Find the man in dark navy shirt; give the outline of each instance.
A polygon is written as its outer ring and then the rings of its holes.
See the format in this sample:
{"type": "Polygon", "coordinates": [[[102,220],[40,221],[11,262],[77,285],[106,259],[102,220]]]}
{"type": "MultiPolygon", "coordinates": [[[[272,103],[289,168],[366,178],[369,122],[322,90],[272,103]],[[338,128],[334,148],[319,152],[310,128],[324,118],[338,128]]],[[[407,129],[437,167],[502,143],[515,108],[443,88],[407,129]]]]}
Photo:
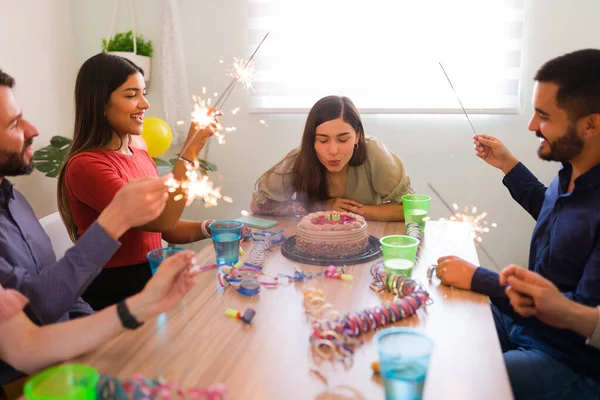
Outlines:
{"type": "MultiPolygon", "coordinates": [[[[48,238],[27,201],[5,177],[30,174],[33,169],[32,159],[33,155],[32,147],[33,139],[39,135],[39,131],[23,117],[23,113],[13,93],[14,80],[0,69],[0,285],[7,289],[16,289],[30,300],[24,311],[35,324],[42,325],[64,321],[75,317],[87,315],[93,312],[89,305],[82,300],[80,296],[121,244],[116,240],[129,229],[150,222],[159,216],[166,202],[167,190],[163,181],[168,178],[149,178],[131,182],[120,190],[111,203],[102,213],[97,220],[65,255],[62,259],[57,261],[48,238]]],[[[14,380],[22,374],[0,361],[0,385],[14,380]]]]}
{"type": "MultiPolygon", "coordinates": [[[[576,302],[594,307],[600,305],[600,50],[588,49],[567,54],[545,63],[536,74],[533,101],[535,112],[528,127],[541,140],[537,155],[544,160],[561,162],[562,166],[556,178],[547,188],[495,138],[487,135],[476,135],[474,139],[477,155],[489,164],[502,170],[505,175],[503,182],[515,200],[537,221],[530,245],[529,269],[541,275],[556,285],[565,296],[576,302]]],[[[451,256],[439,258],[436,273],[445,284],[482,293],[490,297],[498,334],[512,387],[517,399],[600,399],[600,350],[586,345],[586,338],[569,329],[553,328],[534,317],[526,318],[514,312],[496,273],[451,256]]]]}

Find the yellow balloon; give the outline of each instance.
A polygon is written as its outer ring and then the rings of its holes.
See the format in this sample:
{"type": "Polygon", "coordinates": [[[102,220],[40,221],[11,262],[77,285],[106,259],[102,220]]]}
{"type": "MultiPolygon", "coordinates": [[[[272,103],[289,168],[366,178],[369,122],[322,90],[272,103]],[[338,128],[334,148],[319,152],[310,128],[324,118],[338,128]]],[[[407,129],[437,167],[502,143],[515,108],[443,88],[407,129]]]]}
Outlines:
{"type": "Polygon", "coordinates": [[[170,147],[172,140],[172,132],[168,124],[161,119],[154,117],[144,118],[142,134],[141,135],[148,147],[148,152],[151,157],[156,157],[162,154],[170,147]]]}

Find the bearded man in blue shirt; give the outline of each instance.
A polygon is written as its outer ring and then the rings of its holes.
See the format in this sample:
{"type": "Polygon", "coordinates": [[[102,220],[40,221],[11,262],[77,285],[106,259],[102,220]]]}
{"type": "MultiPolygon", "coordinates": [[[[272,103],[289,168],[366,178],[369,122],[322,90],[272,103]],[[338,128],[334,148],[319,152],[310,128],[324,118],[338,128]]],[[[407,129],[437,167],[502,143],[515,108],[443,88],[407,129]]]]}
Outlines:
{"type": "MultiPolygon", "coordinates": [[[[56,260],[50,240],[44,231],[27,201],[6,177],[31,174],[33,167],[33,139],[39,135],[38,129],[26,120],[13,91],[14,79],[0,69],[0,285],[6,289],[16,289],[28,298],[29,302],[25,309],[27,316],[36,324],[43,325],[64,321],[93,313],[91,307],[80,298],[81,294],[99,273],[104,265],[121,245],[117,240],[128,230],[147,223],[157,218],[164,208],[168,194],[164,181],[170,177],[148,178],[130,182],[121,189],[110,204],[90,228],[60,260],[56,260]]],[[[5,363],[0,361],[0,386],[23,375],[5,363]]]]}
{"type": "MultiPolygon", "coordinates": [[[[503,181],[512,196],[537,222],[532,236],[528,268],[549,280],[569,299],[594,308],[600,304],[600,49],[586,49],[563,55],[544,64],[536,73],[533,98],[534,114],[528,127],[540,140],[538,155],[543,160],[560,162],[562,166],[557,176],[547,188],[521,163],[515,158],[497,138],[487,135],[476,135],[474,139],[476,154],[489,164],[503,171],[505,175],[503,181]]],[[[526,318],[514,312],[496,273],[453,256],[439,258],[436,273],[443,283],[459,288],[472,290],[489,296],[499,338],[512,388],[516,399],[597,399],[600,393],[600,350],[586,345],[586,338],[569,329],[554,328],[533,317],[526,318]]]]}

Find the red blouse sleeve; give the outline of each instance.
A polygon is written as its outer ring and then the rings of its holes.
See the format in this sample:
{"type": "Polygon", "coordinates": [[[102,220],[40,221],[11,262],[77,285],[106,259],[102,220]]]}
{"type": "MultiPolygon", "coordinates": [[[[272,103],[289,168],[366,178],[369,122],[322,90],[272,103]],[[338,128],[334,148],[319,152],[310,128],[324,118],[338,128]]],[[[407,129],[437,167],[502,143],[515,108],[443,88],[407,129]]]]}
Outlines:
{"type": "Polygon", "coordinates": [[[114,165],[100,156],[92,153],[87,153],[76,156],[69,162],[66,172],[66,186],[72,195],[98,212],[102,212],[110,203],[119,189],[125,185],[127,181],[121,177],[114,165]]]}

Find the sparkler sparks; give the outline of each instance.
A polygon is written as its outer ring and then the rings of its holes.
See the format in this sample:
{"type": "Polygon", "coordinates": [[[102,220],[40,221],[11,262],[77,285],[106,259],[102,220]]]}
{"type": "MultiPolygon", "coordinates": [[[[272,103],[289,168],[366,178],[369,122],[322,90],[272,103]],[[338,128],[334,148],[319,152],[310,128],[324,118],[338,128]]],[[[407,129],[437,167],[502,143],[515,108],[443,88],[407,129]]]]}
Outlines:
{"type": "MultiPolygon", "coordinates": [[[[462,222],[470,225],[473,231],[473,238],[479,243],[483,242],[482,235],[486,233],[490,232],[490,228],[498,227],[496,223],[489,223],[486,219],[488,215],[488,212],[477,213],[477,207],[464,207],[463,212],[459,212],[460,207],[455,202],[451,205],[455,212],[448,220],[462,222]]],[[[446,220],[445,217],[439,220],[446,220]]]]}
{"type": "MultiPolygon", "coordinates": [[[[455,218],[454,221],[464,221],[464,218],[460,219],[458,218],[462,216],[460,213],[457,213],[458,205],[454,204],[452,207],[448,204],[437,190],[428,182],[428,185],[432,191],[436,194],[443,204],[453,215],[450,219],[455,218]]],[[[499,265],[491,255],[484,247],[481,240],[476,239],[481,235],[477,235],[477,231],[472,224],[476,242],[479,246],[479,247],[498,269],[499,271],[501,267],[499,265]]],[[[477,208],[473,206],[472,210],[471,217],[477,212],[477,208]]],[[[477,224],[481,223],[483,219],[488,215],[485,212],[485,216],[478,219],[477,224]]],[[[491,227],[496,227],[496,223],[492,223],[491,227]]],[[[474,221],[474,217],[470,224],[474,221]]],[[[467,217],[467,222],[469,222],[467,217]]],[[[483,224],[485,229],[485,224],[483,224]]],[[[481,233],[486,233],[485,231],[481,233]]]]}
{"type": "MultiPolygon", "coordinates": [[[[238,130],[234,127],[223,128],[216,117],[223,115],[222,110],[225,103],[237,83],[241,82],[245,89],[252,88],[252,81],[256,75],[252,59],[268,35],[267,33],[254,52],[246,62],[240,58],[234,58],[233,70],[230,75],[234,78],[217,100],[213,102],[213,97],[201,98],[193,95],[194,106],[191,115],[195,130],[186,145],[182,148],[181,153],[185,152],[187,148],[194,140],[199,132],[207,128],[212,129],[220,144],[225,143],[225,134],[238,130]]],[[[174,200],[178,201],[186,197],[186,206],[189,206],[198,197],[203,199],[206,207],[216,206],[219,198],[230,203],[234,200],[227,196],[223,197],[220,192],[220,188],[214,188],[213,182],[209,180],[207,175],[200,174],[199,164],[195,160],[194,166],[186,165],[186,170],[187,181],[180,182],[173,179],[166,183],[171,193],[181,188],[185,196],[179,193],[174,200]]],[[[208,160],[209,141],[205,146],[204,159],[208,160]]],[[[207,89],[202,87],[202,97],[207,96],[207,89]]],[[[236,114],[239,108],[232,111],[232,115],[236,114]]],[[[219,93],[213,92],[215,99],[219,93]]],[[[222,59],[218,62],[223,63],[222,59]]]]}
{"type": "Polygon", "coordinates": [[[233,70],[229,74],[229,76],[233,77],[236,81],[241,83],[245,90],[249,89],[254,90],[252,84],[252,83],[256,76],[254,62],[250,61],[245,61],[241,58],[234,57],[233,70]]]}
{"type": "Polygon", "coordinates": [[[174,197],[175,202],[186,198],[186,206],[190,206],[196,198],[201,198],[204,202],[205,207],[209,207],[216,206],[219,199],[223,198],[223,200],[231,202],[231,198],[227,196],[223,197],[220,192],[220,188],[214,188],[214,183],[208,179],[208,176],[199,173],[199,166],[197,162],[194,166],[186,165],[187,170],[186,173],[187,181],[181,182],[171,178],[165,182],[165,186],[169,187],[168,191],[172,193],[181,188],[184,194],[179,194],[174,197]]]}
{"type": "MultiPolygon", "coordinates": [[[[224,127],[218,122],[217,117],[224,114],[212,107],[213,102],[213,98],[209,97],[205,99],[196,96],[192,96],[194,101],[193,110],[191,114],[192,120],[196,125],[197,132],[208,127],[213,126],[215,131],[214,135],[220,144],[225,143],[225,134],[233,132],[238,129],[235,127],[224,127]]],[[[203,88],[203,93],[206,92],[206,88],[203,88]]]]}

